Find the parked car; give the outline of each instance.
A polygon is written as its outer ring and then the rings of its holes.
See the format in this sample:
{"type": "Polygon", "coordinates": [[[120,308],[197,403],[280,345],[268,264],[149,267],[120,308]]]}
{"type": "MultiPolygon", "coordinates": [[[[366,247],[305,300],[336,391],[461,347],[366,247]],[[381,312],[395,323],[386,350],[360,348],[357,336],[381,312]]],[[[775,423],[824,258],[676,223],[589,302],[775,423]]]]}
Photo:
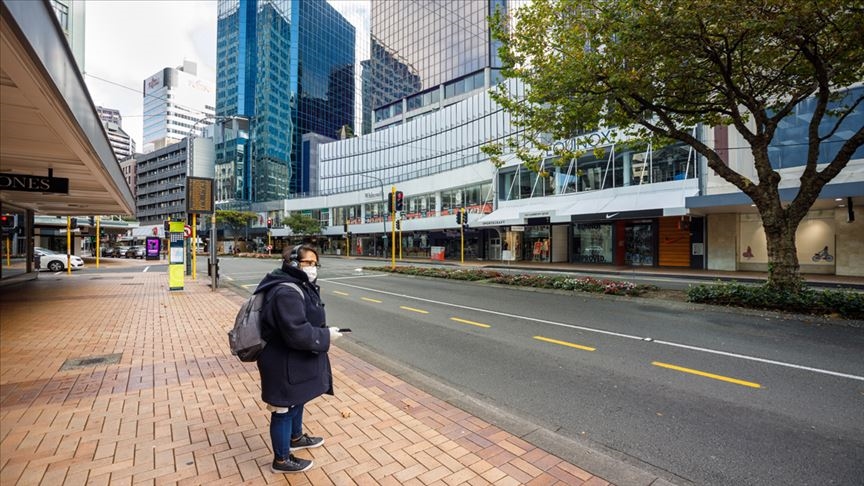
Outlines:
{"type": "Polygon", "coordinates": [[[102,245],[104,246],[101,246],[100,251],[102,257],[107,257],[112,256],[114,249],[115,248],[106,245],[102,245]]]}
{"type": "MultiPolygon", "coordinates": [[[[46,269],[53,272],[58,272],[66,269],[67,257],[66,253],[60,253],[37,246],[34,250],[34,257],[37,270],[46,269]]],[[[84,262],[78,255],[70,255],[69,260],[70,266],[73,270],[83,268],[84,262]]]]}
{"type": "Polygon", "coordinates": [[[110,255],[111,257],[120,258],[125,257],[127,251],[128,251],[129,247],[127,246],[118,246],[113,248],[113,250],[110,255]]]}
{"type": "Polygon", "coordinates": [[[145,255],[145,248],[138,246],[132,246],[126,251],[125,256],[127,258],[139,258],[143,259],[145,255]]]}

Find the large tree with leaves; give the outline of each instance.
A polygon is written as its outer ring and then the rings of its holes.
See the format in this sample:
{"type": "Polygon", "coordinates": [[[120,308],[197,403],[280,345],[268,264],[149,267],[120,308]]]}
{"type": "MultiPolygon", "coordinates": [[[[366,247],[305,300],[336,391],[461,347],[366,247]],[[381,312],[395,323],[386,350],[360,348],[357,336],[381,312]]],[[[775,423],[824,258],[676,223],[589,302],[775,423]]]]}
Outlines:
{"type": "Polygon", "coordinates": [[[233,248],[238,250],[238,239],[248,225],[258,220],[258,214],[254,212],[233,210],[216,210],[216,223],[230,228],[233,240],[233,248]]]}
{"type": "Polygon", "coordinates": [[[321,232],[321,226],[318,220],[310,216],[297,212],[296,212],[289,215],[284,221],[285,226],[289,227],[294,234],[306,236],[320,234],[321,232]]]}
{"type": "Polygon", "coordinates": [[[795,292],[801,285],[795,240],[796,230],[826,184],[839,174],[864,141],[864,128],[854,125],[831,161],[820,159],[820,146],[835,133],[850,112],[861,109],[861,91],[850,98],[848,88],[864,78],[864,4],[856,0],[781,0],[775,1],[719,0],[708,3],[696,0],[535,0],[506,18],[499,13],[492,18],[493,35],[502,42],[501,52],[505,77],[521,79],[528,87],[523,97],[514,95],[503,83],[493,95],[523,129],[525,137],[539,146],[550,139],[563,139],[604,126],[630,130],[630,136],[684,142],[706,158],[708,167],[748,196],[757,207],[768,240],[769,286],[795,292]],[[816,101],[806,134],[807,154],[797,196],[790,202],[781,201],[779,186],[782,177],[769,160],[769,147],[780,122],[808,97],[816,101]],[[700,123],[706,126],[732,125],[749,144],[757,177],[752,179],[729,167],[714,149],[693,135],[692,128],[700,123]]]}

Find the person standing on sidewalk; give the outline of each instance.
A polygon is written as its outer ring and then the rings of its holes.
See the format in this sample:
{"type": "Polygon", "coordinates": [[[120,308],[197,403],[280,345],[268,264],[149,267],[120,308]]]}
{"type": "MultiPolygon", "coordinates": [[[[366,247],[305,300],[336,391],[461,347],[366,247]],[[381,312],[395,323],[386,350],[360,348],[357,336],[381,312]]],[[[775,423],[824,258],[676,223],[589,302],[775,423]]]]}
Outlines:
{"type": "Polygon", "coordinates": [[[342,335],[336,327],[326,327],[324,307],[316,281],[319,264],[318,252],[312,246],[298,245],[284,248],[282,266],[268,274],[259,284],[254,293],[268,292],[262,312],[262,337],[267,343],[257,360],[261,380],[262,398],[271,414],[270,432],[274,458],[271,469],[275,473],[303,472],[312,467],[313,461],[293,456],[292,451],[322,446],[324,438],[310,436],[303,432],[303,411],[305,403],[325,393],[333,396],[333,384],[328,352],[331,342],[342,335]],[[294,283],[297,287],[285,285],[281,283],[294,283]]]}

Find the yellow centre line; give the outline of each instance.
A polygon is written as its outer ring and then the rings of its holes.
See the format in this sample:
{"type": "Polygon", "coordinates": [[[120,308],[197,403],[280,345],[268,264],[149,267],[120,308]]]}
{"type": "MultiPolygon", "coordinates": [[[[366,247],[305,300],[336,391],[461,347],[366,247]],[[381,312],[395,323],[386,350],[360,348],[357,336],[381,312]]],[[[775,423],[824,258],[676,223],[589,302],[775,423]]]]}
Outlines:
{"type": "Polygon", "coordinates": [[[553,339],[540,336],[534,336],[534,340],[535,339],[542,341],[560,345],[574,348],[587,351],[594,351],[597,349],[595,348],[581,345],[553,339]]]}
{"type": "Polygon", "coordinates": [[[753,388],[761,388],[760,384],[714,374],[692,369],[681,367],[674,365],[655,361],[651,364],[656,366],[705,377],[736,384],[753,388]]]}
{"type": "Polygon", "coordinates": [[[492,327],[490,325],[476,322],[462,319],[454,317],[451,317],[450,320],[451,320],[462,323],[480,327],[484,328],[488,328],[492,327]]]}
{"type": "Polygon", "coordinates": [[[400,306],[400,308],[406,310],[423,314],[428,314],[429,312],[424,310],[413,308],[405,306],[400,306]]]}
{"type": "Polygon", "coordinates": [[[334,294],[345,296],[349,296],[350,294],[344,292],[338,291],[333,291],[334,294]]]}
{"type": "Polygon", "coordinates": [[[370,298],[362,297],[361,300],[362,300],[375,303],[383,303],[381,302],[383,301],[370,298]]]}

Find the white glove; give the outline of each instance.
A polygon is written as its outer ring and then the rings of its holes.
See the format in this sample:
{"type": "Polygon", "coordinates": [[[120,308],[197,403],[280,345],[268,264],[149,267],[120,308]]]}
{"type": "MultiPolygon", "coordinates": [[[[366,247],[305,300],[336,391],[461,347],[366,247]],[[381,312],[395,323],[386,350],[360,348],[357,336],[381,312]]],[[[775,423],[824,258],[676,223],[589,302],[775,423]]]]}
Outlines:
{"type": "Polygon", "coordinates": [[[330,338],[331,342],[344,335],[340,332],[338,327],[328,327],[329,332],[330,334],[330,338]]]}

